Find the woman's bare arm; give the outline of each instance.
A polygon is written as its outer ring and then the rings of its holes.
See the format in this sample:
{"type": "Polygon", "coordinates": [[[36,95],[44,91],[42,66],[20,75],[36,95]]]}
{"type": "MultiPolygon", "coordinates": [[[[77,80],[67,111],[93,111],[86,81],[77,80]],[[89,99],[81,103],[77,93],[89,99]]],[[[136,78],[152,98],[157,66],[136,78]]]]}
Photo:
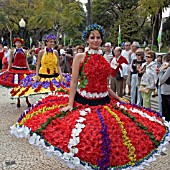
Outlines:
{"type": "Polygon", "coordinates": [[[10,54],[10,58],[8,63],[8,67],[7,71],[9,71],[9,70],[12,66],[12,61],[14,53],[14,50],[12,50],[10,54]]]}
{"type": "Polygon", "coordinates": [[[121,98],[109,88],[108,91],[109,95],[114,98],[118,100],[122,99],[121,98]]]}
{"type": "Polygon", "coordinates": [[[38,81],[39,77],[39,70],[42,57],[44,53],[44,51],[42,49],[38,54],[38,58],[36,66],[36,80],[34,81],[38,81]]]}
{"type": "Polygon", "coordinates": [[[80,62],[81,64],[83,57],[84,59],[84,54],[82,53],[80,54],[76,54],[73,61],[72,77],[70,88],[69,101],[68,106],[62,109],[61,111],[69,111],[67,110],[71,111],[73,109],[73,105],[76,92],[78,83],[79,72],[80,62]]]}

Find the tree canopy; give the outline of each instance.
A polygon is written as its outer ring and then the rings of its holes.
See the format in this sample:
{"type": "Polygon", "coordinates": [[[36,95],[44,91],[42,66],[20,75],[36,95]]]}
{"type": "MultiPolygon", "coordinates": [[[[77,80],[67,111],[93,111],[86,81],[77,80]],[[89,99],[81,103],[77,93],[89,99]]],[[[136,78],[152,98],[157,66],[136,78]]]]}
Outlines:
{"type": "MultiPolygon", "coordinates": [[[[55,33],[57,36],[61,35],[66,35],[66,39],[67,45],[71,37],[75,42],[81,42],[81,33],[85,26],[87,26],[87,15],[82,3],[76,0],[17,0],[0,0],[0,36],[4,35],[8,37],[10,32],[10,37],[18,36],[20,32],[19,22],[23,17],[26,23],[25,32],[25,37],[31,37],[36,40],[41,40],[44,34],[51,32],[55,33]]],[[[155,0],[98,0],[91,0],[91,12],[92,14],[91,18],[93,23],[97,23],[103,26],[106,30],[106,37],[105,41],[111,41],[115,45],[117,45],[118,29],[120,24],[121,31],[121,35],[122,41],[138,41],[141,43],[145,40],[149,41],[153,40],[152,43],[155,44],[157,43],[157,37],[162,17],[162,12],[164,8],[170,6],[170,0],[163,0],[161,1],[155,0]]],[[[166,34],[169,32],[165,30],[166,34]]]]}

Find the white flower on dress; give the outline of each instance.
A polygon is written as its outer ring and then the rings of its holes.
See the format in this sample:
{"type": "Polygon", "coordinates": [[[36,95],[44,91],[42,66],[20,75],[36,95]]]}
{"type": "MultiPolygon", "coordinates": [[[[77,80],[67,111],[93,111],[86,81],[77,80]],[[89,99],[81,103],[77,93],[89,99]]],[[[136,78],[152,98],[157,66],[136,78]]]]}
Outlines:
{"type": "Polygon", "coordinates": [[[64,152],[63,157],[64,159],[68,160],[74,156],[74,154],[70,152],[71,153],[64,152]]]}
{"type": "Polygon", "coordinates": [[[11,129],[10,133],[18,138],[28,138],[30,135],[30,129],[28,127],[24,126],[21,127],[17,124],[14,125],[9,128],[11,129]]]}
{"type": "Polygon", "coordinates": [[[37,135],[36,133],[32,133],[34,134],[30,137],[29,142],[31,144],[35,144],[36,143],[37,135]]]}
{"type": "Polygon", "coordinates": [[[50,145],[52,146],[46,147],[45,153],[46,151],[46,154],[50,157],[53,155],[54,151],[54,146],[50,145]]]}
{"type": "Polygon", "coordinates": [[[80,163],[80,159],[77,157],[73,157],[73,162],[75,165],[79,165],[80,163]]]}
{"type": "Polygon", "coordinates": [[[81,117],[80,116],[78,120],[75,121],[81,123],[86,120],[85,118],[81,117]]]}
{"type": "Polygon", "coordinates": [[[81,117],[82,116],[86,116],[87,115],[87,111],[83,111],[85,110],[81,111],[80,112],[81,117]]]}
{"type": "Polygon", "coordinates": [[[71,146],[75,146],[80,142],[80,138],[78,137],[73,136],[73,137],[74,138],[70,139],[69,144],[71,146]]]}
{"type": "Polygon", "coordinates": [[[72,130],[72,132],[71,136],[75,137],[79,135],[82,130],[81,128],[77,128],[76,130],[76,128],[72,130]]]}
{"type": "Polygon", "coordinates": [[[81,129],[85,127],[85,125],[80,123],[78,123],[74,126],[78,129],[81,129]]]}
{"type": "Polygon", "coordinates": [[[62,153],[60,151],[56,150],[55,152],[54,150],[54,155],[57,157],[61,157],[62,155],[62,153]]]}

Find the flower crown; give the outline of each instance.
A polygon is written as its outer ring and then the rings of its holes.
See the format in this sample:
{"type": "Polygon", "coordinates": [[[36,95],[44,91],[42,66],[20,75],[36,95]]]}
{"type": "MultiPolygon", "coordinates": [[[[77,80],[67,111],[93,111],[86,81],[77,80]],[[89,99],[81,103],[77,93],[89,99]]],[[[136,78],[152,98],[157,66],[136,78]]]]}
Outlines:
{"type": "Polygon", "coordinates": [[[43,41],[46,42],[49,40],[53,39],[56,40],[56,36],[54,34],[50,34],[45,36],[44,35],[43,41]]]}
{"type": "Polygon", "coordinates": [[[96,30],[98,30],[101,35],[102,40],[103,39],[105,35],[105,31],[103,27],[97,24],[93,24],[88,26],[87,26],[83,32],[83,35],[82,36],[84,40],[86,40],[91,31],[96,30]]]}

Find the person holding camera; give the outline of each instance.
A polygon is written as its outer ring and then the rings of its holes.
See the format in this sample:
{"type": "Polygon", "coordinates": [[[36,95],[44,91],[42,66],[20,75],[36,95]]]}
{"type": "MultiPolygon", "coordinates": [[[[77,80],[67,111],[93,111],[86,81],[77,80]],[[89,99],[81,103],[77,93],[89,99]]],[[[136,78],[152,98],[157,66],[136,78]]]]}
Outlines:
{"type": "Polygon", "coordinates": [[[60,63],[61,65],[61,71],[64,73],[71,73],[72,71],[71,64],[73,60],[73,51],[71,46],[68,47],[70,48],[67,48],[65,52],[62,53],[62,59],[60,63]]]}

